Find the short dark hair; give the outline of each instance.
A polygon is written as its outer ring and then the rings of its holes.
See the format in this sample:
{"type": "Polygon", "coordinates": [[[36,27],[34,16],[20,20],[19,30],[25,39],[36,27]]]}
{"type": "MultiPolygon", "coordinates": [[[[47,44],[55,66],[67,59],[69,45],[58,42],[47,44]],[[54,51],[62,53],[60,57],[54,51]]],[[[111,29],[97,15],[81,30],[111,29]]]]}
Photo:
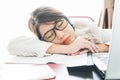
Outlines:
{"type": "Polygon", "coordinates": [[[61,12],[51,7],[40,7],[36,9],[32,12],[31,18],[29,20],[28,25],[30,30],[40,39],[41,39],[41,35],[38,28],[40,27],[38,26],[42,23],[50,22],[51,21],[55,21],[61,18],[63,18],[67,20],[72,27],[74,26],[70,23],[70,22],[68,18],[61,12]]]}

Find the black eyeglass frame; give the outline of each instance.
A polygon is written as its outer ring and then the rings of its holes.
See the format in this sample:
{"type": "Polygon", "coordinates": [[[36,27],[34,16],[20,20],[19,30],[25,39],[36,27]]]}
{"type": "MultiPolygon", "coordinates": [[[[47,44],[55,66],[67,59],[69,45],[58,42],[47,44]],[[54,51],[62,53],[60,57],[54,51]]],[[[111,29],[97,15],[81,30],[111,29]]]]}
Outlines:
{"type": "MultiPolygon", "coordinates": [[[[66,19],[62,18],[55,21],[55,26],[44,34],[42,38],[41,36],[41,40],[48,42],[52,42],[55,38],[56,37],[56,33],[55,30],[61,31],[65,29],[67,26],[68,25],[68,21],[66,19]],[[54,36],[51,40],[47,40],[45,39],[45,35],[51,31],[53,31],[54,35],[54,36]],[[63,20],[66,21],[66,25],[62,28],[60,29],[56,26],[58,22],[63,21],[63,20]]],[[[63,22],[59,25],[60,27],[63,23],[63,22]]]]}
{"type": "MultiPolygon", "coordinates": [[[[44,40],[39,31],[39,25],[37,21],[35,19],[35,22],[37,22],[35,30],[36,34],[36,35],[38,38],[40,40],[48,42],[49,41],[44,40]]],[[[65,16],[60,16],[62,17],[58,19],[62,19],[62,18],[66,20],[71,26],[75,31],[75,28],[69,19],[65,16]]]]}

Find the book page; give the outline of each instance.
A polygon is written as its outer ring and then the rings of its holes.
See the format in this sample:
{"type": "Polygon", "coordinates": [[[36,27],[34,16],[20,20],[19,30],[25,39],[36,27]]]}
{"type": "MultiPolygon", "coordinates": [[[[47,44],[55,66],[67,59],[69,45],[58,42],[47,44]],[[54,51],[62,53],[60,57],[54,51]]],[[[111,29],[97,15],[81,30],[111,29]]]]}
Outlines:
{"type": "Polygon", "coordinates": [[[6,63],[28,63],[35,64],[33,63],[38,64],[45,64],[49,62],[55,62],[53,63],[63,64],[68,67],[83,66],[87,64],[87,54],[78,55],[74,56],[63,55],[59,54],[53,54],[55,55],[51,55],[46,57],[40,58],[42,57],[19,57],[15,56],[10,59],[11,60],[6,61],[6,63]]]}
{"type": "Polygon", "coordinates": [[[92,54],[93,61],[96,66],[97,66],[99,70],[106,71],[107,69],[108,62],[109,58],[109,53],[95,53],[97,54],[92,54]]]}

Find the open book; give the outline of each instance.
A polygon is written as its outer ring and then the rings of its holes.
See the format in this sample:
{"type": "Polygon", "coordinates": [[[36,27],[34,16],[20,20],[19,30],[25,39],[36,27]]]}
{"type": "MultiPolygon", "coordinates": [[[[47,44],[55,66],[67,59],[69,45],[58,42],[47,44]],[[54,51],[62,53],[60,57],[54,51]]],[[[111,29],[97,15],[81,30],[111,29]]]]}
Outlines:
{"type": "MultiPolygon", "coordinates": [[[[99,57],[101,57],[107,54],[108,53],[102,54],[103,53],[99,54],[101,53],[96,53],[92,55],[85,54],[73,56],[64,55],[60,54],[55,54],[41,58],[42,57],[23,57],[15,56],[11,57],[8,61],[5,62],[8,63],[24,63],[29,64],[27,63],[32,64],[41,64],[52,63],[50,62],[54,63],[63,64],[68,67],[74,67],[81,66],[85,66],[94,65],[92,64],[96,63],[101,65],[102,64],[100,60],[99,61],[99,57]],[[92,56],[94,57],[91,57],[92,56]]],[[[105,69],[107,68],[103,66],[102,65],[100,69],[105,69]]]]}
{"type": "Polygon", "coordinates": [[[54,55],[50,55],[45,57],[26,57],[14,56],[10,58],[11,59],[5,62],[8,63],[24,63],[29,64],[27,63],[34,64],[41,64],[52,63],[50,62],[54,63],[63,64],[68,67],[83,66],[87,65],[87,54],[78,55],[74,56],[71,56],[59,54],[52,54],[54,55]]]}

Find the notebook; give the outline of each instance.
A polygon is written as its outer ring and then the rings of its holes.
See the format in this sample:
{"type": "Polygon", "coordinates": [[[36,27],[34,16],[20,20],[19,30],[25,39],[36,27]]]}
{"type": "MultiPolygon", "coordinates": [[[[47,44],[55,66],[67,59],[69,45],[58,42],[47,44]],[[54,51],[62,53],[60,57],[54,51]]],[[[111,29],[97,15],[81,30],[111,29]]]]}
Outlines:
{"type": "Polygon", "coordinates": [[[57,75],[56,74],[48,65],[37,65],[33,64],[35,65],[31,64],[4,64],[2,67],[2,69],[0,73],[1,73],[1,79],[0,80],[41,80],[46,79],[53,78],[57,75]]]}
{"type": "Polygon", "coordinates": [[[106,75],[106,79],[120,79],[120,34],[119,36],[120,32],[120,21],[119,23],[120,19],[120,0],[115,0],[115,6],[113,18],[113,26],[112,24],[113,29],[112,40],[110,50],[110,54],[107,70],[106,75]]]}

